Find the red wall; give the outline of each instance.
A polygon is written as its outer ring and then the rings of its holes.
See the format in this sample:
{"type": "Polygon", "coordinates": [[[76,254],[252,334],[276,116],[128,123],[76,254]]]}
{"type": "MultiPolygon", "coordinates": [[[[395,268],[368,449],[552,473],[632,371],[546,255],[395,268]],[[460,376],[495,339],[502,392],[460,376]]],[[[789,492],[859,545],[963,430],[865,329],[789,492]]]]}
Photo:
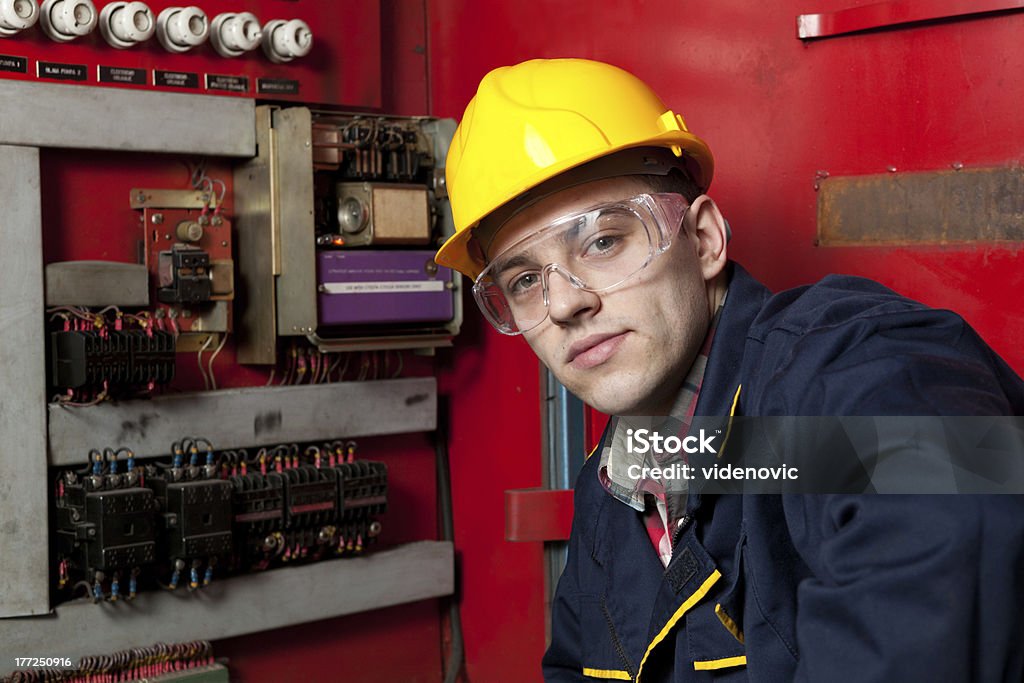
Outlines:
{"type": "MultiPolygon", "coordinates": [[[[955,161],[968,167],[1018,165],[1024,151],[1024,122],[1018,108],[1024,97],[1024,14],[1012,13],[886,30],[805,43],[796,38],[796,15],[868,4],[876,0],[779,0],[769,3],[729,0],[707,3],[653,0],[624,3],[541,0],[528,3],[431,0],[429,7],[431,114],[460,117],[480,78],[491,68],[537,57],[585,57],[613,62],[645,78],[712,148],[718,167],[711,191],[734,227],[731,254],[775,290],[811,281],[833,271],[869,276],[911,297],[960,312],[1019,372],[1024,370],[1024,321],[1020,293],[1024,275],[1019,263],[1020,244],[897,248],[825,248],[815,246],[816,216],[815,172],[826,169],[833,176],[950,168],[955,161]]],[[[460,339],[448,389],[453,392],[455,429],[452,441],[457,543],[463,554],[463,609],[470,680],[492,682],[538,680],[543,628],[540,550],[501,541],[501,490],[540,483],[536,363],[522,342],[479,331],[469,308],[469,332],[460,339]]]]}

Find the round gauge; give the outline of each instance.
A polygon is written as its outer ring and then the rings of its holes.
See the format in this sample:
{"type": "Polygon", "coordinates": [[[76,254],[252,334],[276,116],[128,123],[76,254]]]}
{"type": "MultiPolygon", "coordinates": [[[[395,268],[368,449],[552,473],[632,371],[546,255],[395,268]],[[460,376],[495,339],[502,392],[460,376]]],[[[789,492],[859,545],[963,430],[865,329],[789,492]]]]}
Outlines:
{"type": "Polygon", "coordinates": [[[367,221],[368,213],[364,203],[355,197],[349,197],[339,202],[338,215],[338,219],[339,225],[343,233],[350,234],[354,234],[359,232],[365,228],[367,221]]]}

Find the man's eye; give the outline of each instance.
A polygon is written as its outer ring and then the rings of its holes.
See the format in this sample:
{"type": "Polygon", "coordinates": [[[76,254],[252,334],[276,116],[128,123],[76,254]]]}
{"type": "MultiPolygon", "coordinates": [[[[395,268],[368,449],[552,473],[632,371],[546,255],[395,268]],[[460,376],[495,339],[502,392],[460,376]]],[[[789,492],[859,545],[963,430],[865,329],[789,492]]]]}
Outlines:
{"type": "Polygon", "coordinates": [[[540,283],[540,274],[536,272],[528,272],[520,275],[511,280],[507,286],[509,293],[513,295],[522,295],[530,290],[540,283]]]}
{"type": "Polygon", "coordinates": [[[589,242],[584,250],[584,255],[589,256],[597,256],[607,254],[613,252],[620,244],[622,240],[619,236],[613,235],[603,235],[593,239],[589,242]]]}

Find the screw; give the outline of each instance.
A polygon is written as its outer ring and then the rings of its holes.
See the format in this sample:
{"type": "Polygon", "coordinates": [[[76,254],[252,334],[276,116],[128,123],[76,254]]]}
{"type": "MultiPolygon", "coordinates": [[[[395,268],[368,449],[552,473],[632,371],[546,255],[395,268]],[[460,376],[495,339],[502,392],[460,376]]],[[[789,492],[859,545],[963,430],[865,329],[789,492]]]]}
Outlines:
{"type": "Polygon", "coordinates": [[[165,240],[170,241],[171,237],[172,236],[168,233],[165,233],[164,238],[165,240]]]}
{"type": "Polygon", "coordinates": [[[821,183],[823,180],[828,178],[830,174],[827,170],[817,170],[814,177],[813,188],[816,191],[820,190],[821,183]]]}
{"type": "Polygon", "coordinates": [[[304,144],[305,147],[308,148],[311,146],[311,142],[308,140],[306,140],[304,144]]]}
{"type": "Polygon", "coordinates": [[[88,531],[88,536],[92,537],[96,536],[96,532],[95,528],[90,528],[88,531]]]}
{"type": "Polygon", "coordinates": [[[212,224],[215,226],[219,226],[223,224],[223,219],[219,216],[214,216],[212,220],[212,224]]]}
{"type": "Polygon", "coordinates": [[[145,203],[146,199],[146,194],[142,192],[138,192],[136,196],[136,201],[139,203],[145,203]]]}
{"type": "Polygon", "coordinates": [[[226,248],[227,246],[228,248],[228,242],[225,240],[221,242],[221,246],[226,248]]]}
{"type": "Polygon", "coordinates": [[[963,169],[965,165],[961,162],[957,161],[951,164],[951,166],[955,171],[959,171],[963,169]]]}
{"type": "Polygon", "coordinates": [[[293,331],[299,331],[299,327],[297,326],[293,326],[293,331]]]}
{"type": "Polygon", "coordinates": [[[209,217],[205,216],[199,216],[198,221],[199,225],[204,226],[208,225],[210,220],[209,217]]]}
{"type": "Polygon", "coordinates": [[[887,167],[887,170],[891,173],[893,173],[897,171],[897,167],[891,165],[887,167]]]}
{"type": "Polygon", "coordinates": [[[152,215],[151,219],[152,223],[158,225],[164,223],[164,218],[163,214],[157,213],[152,215]]]}

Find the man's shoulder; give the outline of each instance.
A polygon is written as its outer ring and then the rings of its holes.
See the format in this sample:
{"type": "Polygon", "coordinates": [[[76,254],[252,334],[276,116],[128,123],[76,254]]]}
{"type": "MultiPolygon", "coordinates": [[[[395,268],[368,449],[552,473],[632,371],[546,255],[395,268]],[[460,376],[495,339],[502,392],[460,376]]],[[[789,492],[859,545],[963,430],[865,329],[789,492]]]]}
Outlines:
{"type": "Polygon", "coordinates": [[[841,333],[843,329],[852,326],[866,326],[872,328],[916,327],[941,327],[954,336],[958,336],[966,326],[962,318],[952,311],[933,308],[903,296],[876,281],[860,277],[836,274],[827,276],[813,284],[782,291],[768,298],[751,326],[748,337],[764,343],[771,334],[802,335],[833,332],[841,333]]]}
{"type": "Polygon", "coordinates": [[[1020,409],[1024,396],[1020,380],[956,312],[931,307],[900,295],[876,281],[845,275],[829,275],[815,284],[784,291],[766,298],[748,328],[744,352],[744,393],[750,414],[1001,414],[1020,409]]]}

